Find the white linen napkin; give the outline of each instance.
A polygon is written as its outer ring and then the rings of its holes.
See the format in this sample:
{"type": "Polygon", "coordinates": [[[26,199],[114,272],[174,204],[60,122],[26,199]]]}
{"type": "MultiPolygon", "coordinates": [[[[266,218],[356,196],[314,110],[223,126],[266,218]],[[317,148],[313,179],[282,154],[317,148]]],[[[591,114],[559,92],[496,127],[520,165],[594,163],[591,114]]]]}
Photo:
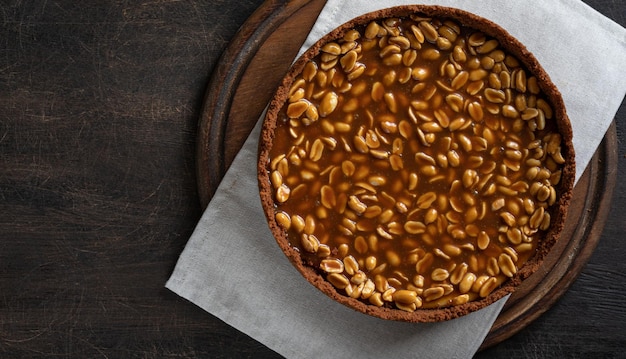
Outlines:
{"type": "MultiPolygon", "coordinates": [[[[416,324],[386,321],[364,315],[334,302],[305,281],[291,265],[276,244],[267,226],[258,196],[256,173],[257,146],[260,127],[259,122],[230,167],[184,250],[166,287],[287,358],[374,357],[469,358],[475,354],[505,303],[505,298],[482,310],[448,322],[429,324],[416,324]]],[[[543,1],[457,0],[421,1],[423,3],[461,8],[496,22],[521,41],[538,59],[562,93],[573,127],[578,179],[596,150],[626,93],[626,78],[623,74],[623,66],[626,62],[626,30],[578,0],[543,1]]],[[[358,15],[384,7],[412,3],[404,0],[328,0],[301,51],[337,26],[358,15]]]]}

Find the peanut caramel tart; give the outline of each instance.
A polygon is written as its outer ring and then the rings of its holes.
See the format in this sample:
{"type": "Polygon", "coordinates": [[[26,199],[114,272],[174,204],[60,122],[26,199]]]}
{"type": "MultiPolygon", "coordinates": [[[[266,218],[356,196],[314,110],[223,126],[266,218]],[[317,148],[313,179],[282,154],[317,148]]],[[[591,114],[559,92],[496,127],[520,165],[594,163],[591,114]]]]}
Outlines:
{"type": "Polygon", "coordinates": [[[420,322],[449,320],[484,307],[510,293],[538,268],[562,230],[574,183],[575,167],[571,128],[560,93],[532,54],[502,28],[485,19],[460,10],[434,6],[407,6],[387,9],[356,18],[323,37],[297,61],[282,82],[266,113],[260,141],[258,175],[262,205],[278,245],[303,276],[331,298],[360,312],[386,319],[420,322]]]}

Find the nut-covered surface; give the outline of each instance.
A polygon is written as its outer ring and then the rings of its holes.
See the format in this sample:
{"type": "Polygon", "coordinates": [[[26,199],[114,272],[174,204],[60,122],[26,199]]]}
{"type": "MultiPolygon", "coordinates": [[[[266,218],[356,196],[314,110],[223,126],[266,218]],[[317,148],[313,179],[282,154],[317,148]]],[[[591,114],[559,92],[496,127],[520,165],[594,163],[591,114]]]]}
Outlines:
{"type": "Polygon", "coordinates": [[[449,319],[479,308],[501,298],[535,270],[559,234],[573,185],[574,167],[571,131],[561,98],[542,69],[524,47],[494,25],[465,12],[439,7],[403,7],[366,15],[334,31],[306,53],[295,65],[269,108],[260,143],[259,176],[262,202],[271,228],[281,248],[305,277],[329,296],[360,311],[385,318],[413,321],[433,321],[449,319]]]}

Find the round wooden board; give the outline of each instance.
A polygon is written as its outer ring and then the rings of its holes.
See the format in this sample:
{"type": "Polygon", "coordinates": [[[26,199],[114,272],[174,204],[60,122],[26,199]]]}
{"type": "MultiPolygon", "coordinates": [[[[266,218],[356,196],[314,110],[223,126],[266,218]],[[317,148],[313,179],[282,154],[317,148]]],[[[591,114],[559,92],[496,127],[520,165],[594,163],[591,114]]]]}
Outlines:
{"type": "MultiPolygon", "coordinates": [[[[197,177],[201,206],[206,207],[224,174],[266,106],[278,84],[289,67],[325,3],[321,0],[267,0],[244,24],[222,56],[215,70],[208,86],[199,123],[197,143],[197,177]]],[[[565,229],[561,238],[537,272],[523,283],[509,299],[490,331],[481,349],[500,343],[525,327],[552,306],[572,284],[593,252],[601,235],[615,185],[617,170],[617,140],[615,124],[613,123],[576,187],[565,229]]]]}

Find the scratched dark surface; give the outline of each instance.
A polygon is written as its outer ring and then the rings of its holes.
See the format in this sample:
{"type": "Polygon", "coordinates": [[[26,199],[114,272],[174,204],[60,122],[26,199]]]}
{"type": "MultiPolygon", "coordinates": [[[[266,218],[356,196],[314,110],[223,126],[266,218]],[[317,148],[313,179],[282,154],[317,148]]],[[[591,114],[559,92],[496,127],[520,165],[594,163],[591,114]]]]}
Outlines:
{"type": "MultiPolygon", "coordinates": [[[[197,122],[203,94],[218,58],[239,27],[263,1],[95,1],[0,1],[0,358],[152,358],[279,357],[276,353],[163,288],[201,213],[196,190],[194,157],[197,122]]],[[[626,182],[619,180],[626,175],[626,106],[622,105],[616,119],[619,148],[618,179],[611,210],[599,246],[575,283],[555,306],[524,330],[503,343],[476,355],[480,358],[626,357],[626,240],[626,182]]],[[[590,5],[622,25],[626,26],[626,3],[618,0],[587,0],[590,5]]]]}

